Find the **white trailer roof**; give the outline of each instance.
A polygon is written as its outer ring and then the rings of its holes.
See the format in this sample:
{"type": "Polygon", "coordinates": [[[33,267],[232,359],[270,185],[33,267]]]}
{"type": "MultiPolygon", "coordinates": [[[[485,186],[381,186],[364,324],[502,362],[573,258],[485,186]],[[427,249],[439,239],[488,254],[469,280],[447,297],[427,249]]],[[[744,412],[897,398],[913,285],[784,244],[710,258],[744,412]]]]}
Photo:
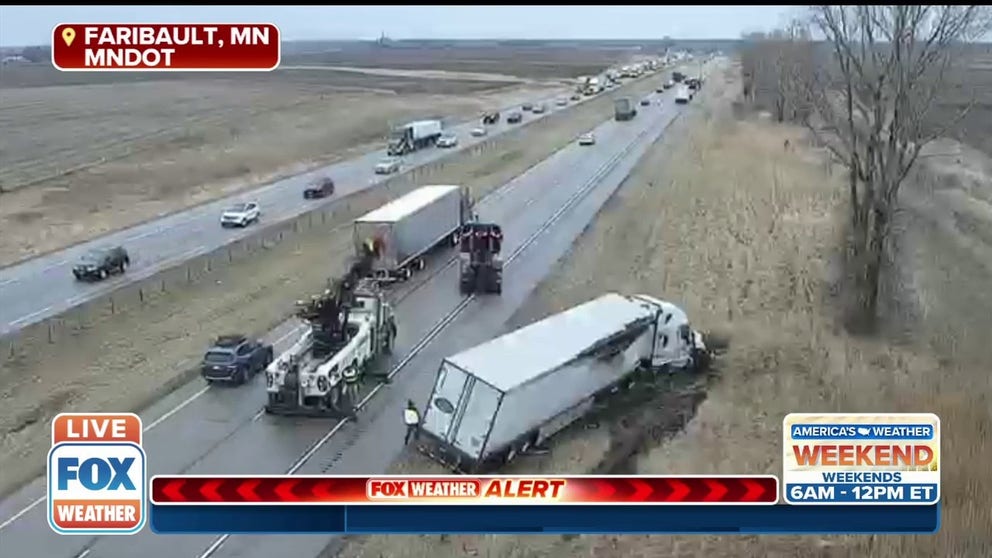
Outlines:
{"type": "Polygon", "coordinates": [[[357,219],[356,222],[396,222],[411,214],[416,212],[460,187],[453,185],[432,185],[421,187],[372,211],[357,219]]]}
{"type": "Polygon", "coordinates": [[[654,310],[644,303],[615,293],[610,293],[593,300],[479,345],[445,359],[499,390],[505,392],[530,381],[565,364],[600,341],[620,332],[633,323],[650,316],[654,310]]]}

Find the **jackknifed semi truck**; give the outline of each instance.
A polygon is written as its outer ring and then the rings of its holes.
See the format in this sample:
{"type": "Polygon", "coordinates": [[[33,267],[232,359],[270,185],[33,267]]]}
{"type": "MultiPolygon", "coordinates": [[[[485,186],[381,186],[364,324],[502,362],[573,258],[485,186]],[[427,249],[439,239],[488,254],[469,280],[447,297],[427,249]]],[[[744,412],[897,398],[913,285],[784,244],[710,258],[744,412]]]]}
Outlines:
{"type": "Polygon", "coordinates": [[[474,221],[473,201],[467,188],[455,185],[423,186],[356,219],[353,224],[353,238],[356,257],[370,256],[367,276],[380,283],[409,279],[413,272],[425,268],[424,256],[431,250],[446,243],[451,247],[459,244],[459,233],[463,226],[474,221]]]}
{"type": "Polygon", "coordinates": [[[391,132],[387,148],[388,156],[401,156],[434,144],[441,136],[443,132],[443,126],[441,121],[436,119],[410,122],[394,128],[391,132]]]}
{"type": "Polygon", "coordinates": [[[495,469],[524,453],[542,446],[549,438],[586,414],[595,403],[619,389],[654,389],[650,383],[632,383],[639,370],[652,375],[677,370],[699,370],[707,366],[710,358],[702,334],[692,328],[684,311],[674,304],[645,295],[628,296],[610,293],[443,359],[437,372],[431,394],[424,407],[419,450],[456,472],[475,472],[495,469]]]}

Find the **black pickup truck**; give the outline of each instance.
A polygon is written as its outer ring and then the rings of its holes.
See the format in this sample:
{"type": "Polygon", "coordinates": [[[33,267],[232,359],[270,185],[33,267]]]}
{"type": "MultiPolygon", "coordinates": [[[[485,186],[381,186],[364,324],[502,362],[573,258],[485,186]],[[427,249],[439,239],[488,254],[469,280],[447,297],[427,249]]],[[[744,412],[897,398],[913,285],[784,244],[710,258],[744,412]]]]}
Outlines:
{"type": "Polygon", "coordinates": [[[230,382],[238,385],[243,384],[259,372],[263,372],[273,359],[273,346],[251,339],[243,335],[223,335],[217,339],[212,347],[205,353],[201,366],[201,375],[210,383],[217,381],[230,382]]]}

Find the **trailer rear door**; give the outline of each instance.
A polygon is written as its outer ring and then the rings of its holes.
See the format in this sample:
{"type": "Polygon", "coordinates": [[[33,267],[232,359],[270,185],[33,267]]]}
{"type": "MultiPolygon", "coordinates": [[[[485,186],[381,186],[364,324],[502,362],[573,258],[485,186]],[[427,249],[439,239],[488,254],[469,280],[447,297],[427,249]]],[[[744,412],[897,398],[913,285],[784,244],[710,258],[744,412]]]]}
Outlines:
{"type": "Polygon", "coordinates": [[[491,386],[473,377],[469,381],[469,386],[465,393],[467,401],[454,433],[454,447],[477,459],[482,451],[499,406],[501,393],[491,386]]]}
{"type": "Polygon", "coordinates": [[[431,401],[424,415],[425,429],[447,444],[451,442],[456,429],[457,417],[461,410],[461,399],[469,378],[468,374],[447,362],[443,362],[437,378],[431,401]]]}

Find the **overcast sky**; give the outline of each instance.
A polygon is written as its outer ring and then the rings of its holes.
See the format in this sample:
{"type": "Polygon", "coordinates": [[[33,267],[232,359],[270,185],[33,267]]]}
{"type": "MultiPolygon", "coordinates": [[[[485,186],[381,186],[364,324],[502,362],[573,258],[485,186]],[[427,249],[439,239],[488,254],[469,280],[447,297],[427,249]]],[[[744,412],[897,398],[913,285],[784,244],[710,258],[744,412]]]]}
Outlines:
{"type": "Polygon", "coordinates": [[[766,29],[780,23],[789,6],[601,6],[597,7],[517,6],[377,6],[369,7],[347,6],[324,7],[316,6],[46,6],[2,6],[0,10],[0,46],[22,46],[50,43],[51,28],[60,23],[121,23],[272,22],[280,27],[284,40],[319,39],[374,39],[384,32],[393,39],[412,38],[535,38],[644,39],[668,36],[676,38],[738,38],[742,31],[766,29]]]}

